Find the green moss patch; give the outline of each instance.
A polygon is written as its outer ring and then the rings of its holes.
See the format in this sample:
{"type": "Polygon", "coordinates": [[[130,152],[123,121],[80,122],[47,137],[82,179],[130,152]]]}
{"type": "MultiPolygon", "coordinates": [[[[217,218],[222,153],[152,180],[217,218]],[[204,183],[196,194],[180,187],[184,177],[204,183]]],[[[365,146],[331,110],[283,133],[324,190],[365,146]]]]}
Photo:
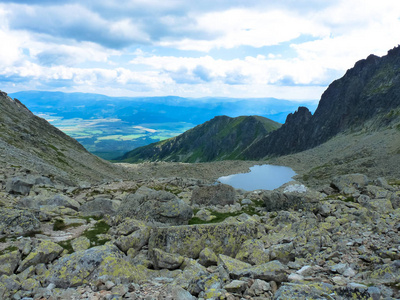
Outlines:
{"type": "Polygon", "coordinates": [[[82,234],[89,239],[91,243],[91,247],[102,245],[104,245],[110,239],[100,239],[99,240],[98,235],[107,233],[110,227],[105,221],[101,220],[96,223],[92,229],[88,229],[82,234]]]}
{"type": "MultiPolygon", "coordinates": [[[[190,220],[189,221],[189,225],[219,223],[230,217],[233,217],[238,216],[244,213],[245,213],[251,216],[256,215],[260,216],[261,214],[258,210],[257,208],[262,207],[264,207],[264,202],[261,200],[252,200],[254,204],[253,205],[249,205],[243,208],[239,211],[230,213],[221,213],[216,211],[210,210],[211,211],[211,215],[217,217],[209,221],[205,221],[200,219],[201,218],[194,217],[190,220]]],[[[193,211],[195,215],[199,210],[200,209],[196,209],[193,211]]]]}
{"type": "Polygon", "coordinates": [[[6,248],[1,251],[0,252],[0,256],[5,254],[11,252],[18,250],[18,248],[14,246],[10,246],[6,248]]]}
{"type": "Polygon", "coordinates": [[[68,251],[68,253],[73,253],[74,251],[72,247],[71,240],[66,240],[68,241],[62,241],[58,243],[61,247],[68,251]]]}

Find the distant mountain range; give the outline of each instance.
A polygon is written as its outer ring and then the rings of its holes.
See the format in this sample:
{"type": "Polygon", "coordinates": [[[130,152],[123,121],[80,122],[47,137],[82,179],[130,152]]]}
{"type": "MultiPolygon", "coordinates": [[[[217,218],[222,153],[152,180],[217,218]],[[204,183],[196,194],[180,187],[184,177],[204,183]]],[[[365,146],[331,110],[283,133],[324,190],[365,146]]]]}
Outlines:
{"type": "Polygon", "coordinates": [[[238,139],[236,144],[231,139],[228,147],[222,148],[225,142],[210,148],[211,153],[222,151],[222,155],[208,155],[199,141],[214,143],[213,137],[218,137],[228,131],[237,135],[232,127],[221,125],[217,127],[211,126],[215,123],[221,123],[220,119],[214,119],[175,138],[136,149],[122,157],[128,161],[133,162],[147,160],[192,161],[209,161],[225,159],[264,159],[269,157],[295,153],[315,147],[322,144],[338,134],[341,133],[361,130],[367,121],[375,118],[379,124],[375,124],[375,128],[385,128],[398,119],[400,112],[400,46],[389,51],[387,55],[382,57],[371,55],[366,59],[359,61],[341,78],[332,82],[328,88],[323,94],[314,115],[305,107],[299,107],[296,112],[288,115],[284,124],[278,129],[269,133],[265,132],[261,135],[254,135],[255,129],[251,126],[260,126],[251,118],[242,118],[240,126],[247,129],[242,133],[246,138],[238,139]],[[242,147],[245,140],[246,147],[242,147]]]}
{"type": "Polygon", "coordinates": [[[298,105],[305,105],[313,112],[318,104],[314,101],[301,102],[282,100],[272,98],[254,99],[208,98],[193,99],[169,96],[165,97],[132,98],[126,97],[109,97],[97,94],[50,92],[33,91],[10,93],[10,97],[17,98],[27,106],[31,111],[47,120],[52,124],[77,140],[89,151],[103,158],[110,159],[120,156],[133,149],[176,136],[219,115],[234,117],[245,115],[257,115],[269,118],[280,123],[284,122],[287,115],[297,109],[298,105]]]}
{"type": "Polygon", "coordinates": [[[270,132],[279,128],[281,124],[260,116],[244,116],[233,118],[225,116],[217,116],[211,120],[195,127],[176,137],[136,149],[127,153],[118,160],[125,162],[136,162],[144,160],[164,160],[188,162],[209,161],[231,159],[243,159],[243,153],[250,144],[261,139],[270,132]]]}

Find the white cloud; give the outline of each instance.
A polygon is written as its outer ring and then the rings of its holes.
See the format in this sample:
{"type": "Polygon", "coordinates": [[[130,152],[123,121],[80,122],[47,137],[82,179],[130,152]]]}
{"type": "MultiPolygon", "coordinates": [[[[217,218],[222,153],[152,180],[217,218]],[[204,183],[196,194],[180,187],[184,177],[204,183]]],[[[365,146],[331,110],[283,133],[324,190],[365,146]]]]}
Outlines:
{"type": "Polygon", "coordinates": [[[114,95],[173,95],[197,97],[205,96],[252,97],[274,97],[292,99],[317,99],[328,83],[342,74],[358,60],[366,57],[371,53],[383,55],[391,48],[399,43],[400,21],[400,0],[373,1],[369,0],[309,1],[281,1],[273,5],[268,1],[253,1],[244,5],[236,1],[191,1],[131,0],[123,6],[113,1],[105,0],[80,2],[72,0],[67,4],[45,1],[40,4],[30,5],[28,1],[14,1],[22,4],[0,3],[0,80],[10,86],[15,83],[15,89],[54,89],[103,93],[114,95]]]}
{"type": "Polygon", "coordinates": [[[187,50],[192,50],[209,51],[214,48],[232,48],[244,45],[255,47],[260,47],[273,45],[292,40],[302,35],[308,35],[316,37],[323,37],[329,35],[328,28],[314,22],[305,16],[300,16],[289,11],[275,10],[261,12],[247,9],[234,9],[226,11],[207,13],[196,18],[199,30],[216,34],[216,38],[207,40],[189,39],[185,39],[174,41],[162,41],[160,44],[164,46],[174,46],[180,49],[187,50]]]}

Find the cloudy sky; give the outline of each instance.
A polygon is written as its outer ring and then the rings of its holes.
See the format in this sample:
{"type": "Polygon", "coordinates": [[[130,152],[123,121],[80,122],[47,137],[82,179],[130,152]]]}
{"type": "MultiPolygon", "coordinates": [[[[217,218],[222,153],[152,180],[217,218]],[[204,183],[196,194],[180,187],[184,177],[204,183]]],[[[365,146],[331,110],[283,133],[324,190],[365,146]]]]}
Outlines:
{"type": "Polygon", "coordinates": [[[85,92],[106,94],[112,96],[149,96],[172,95],[191,97],[217,96],[222,97],[274,97],[284,99],[305,100],[318,99],[329,83],[340,76],[358,60],[366,57],[371,53],[381,56],[400,43],[400,0],[394,0],[144,0],[67,0],[63,1],[45,0],[0,0],[0,89],[10,93],[23,90],[57,90],[67,92],[85,92]]]}

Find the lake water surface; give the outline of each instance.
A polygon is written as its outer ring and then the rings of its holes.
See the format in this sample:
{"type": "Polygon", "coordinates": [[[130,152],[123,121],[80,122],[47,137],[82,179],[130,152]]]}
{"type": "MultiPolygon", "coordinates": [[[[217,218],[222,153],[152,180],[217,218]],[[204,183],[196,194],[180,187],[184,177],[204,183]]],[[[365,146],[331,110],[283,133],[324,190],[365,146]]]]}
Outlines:
{"type": "Polygon", "coordinates": [[[237,189],[243,189],[247,191],[251,191],[259,189],[269,190],[273,190],[290,181],[291,181],[293,176],[297,175],[291,168],[282,166],[268,165],[257,165],[250,168],[250,173],[245,173],[235,174],[218,178],[219,182],[230,185],[237,189]]]}

